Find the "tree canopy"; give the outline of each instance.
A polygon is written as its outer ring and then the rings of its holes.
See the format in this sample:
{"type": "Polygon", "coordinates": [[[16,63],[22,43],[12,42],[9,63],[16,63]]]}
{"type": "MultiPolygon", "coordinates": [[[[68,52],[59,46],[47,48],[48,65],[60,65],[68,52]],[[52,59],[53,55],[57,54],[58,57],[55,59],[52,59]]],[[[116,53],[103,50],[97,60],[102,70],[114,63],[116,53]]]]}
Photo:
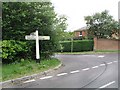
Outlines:
{"type": "MultiPolygon", "coordinates": [[[[60,17],[55,13],[54,8],[51,2],[3,2],[2,7],[2,39],[5,40],[13,40],[20,41],[28,43],[23,45],[27,45],[29,54],[30,58],[31,56],[35,56],[35,41],[29,41],[25,40],[25,35],[30,35],[30,33],[35,32],[37,29],[39,33],[39,35],[44,36],[50,36],[50,40],[48,41],[40,41],[40,49],[41,53],[45,52],[50,53],[57,50],[59,46],[59,44],[60,36],[58,39],[58,35],[60,31],[64,31],[66,29],[67,23],[66,25],[66,20],[67,20],[65,16],[60,17]]],[[[10,42],[8,43],[10,44],[15,41],[10,42]]],[[[4,51],[6,47],[6,46],[4,47],[3,45],[4,51]]],[[[8,41],[4,42],[7,43],[7,42],[8,41]]],[[[48,55],[43,55],[46,56],[48,55]]],[[[4,45],[6,45],[5,43],[4,45]]]]}
{"type": "Polygon", "coordinates": [[[118,22],[114,20],[112,16],[110,15],[109,14],[107,10],[104,11],[100,13],[95,13],[94,15],[90,16],[85,16],[85,19],[86,23],[89,28],[88,33],[90,35],[95,36],[99,38],[109,38],[113,35],[111,34],[117,34],[118,35],[119,34],[120,26],[118,22]]]}
{"type": "Polygon", "coordinates": [[[10,40],[8,39],[12,40],[10,39],[17,40],[24,40],[24,36],[27,34],[31,34],[30,33],[35,31],[37,29],[39,30],[39,34],[43,35],[44,32],[44,35],[49,33],[50,30],[52,30],[52,25],[54,24],[54,20],[56,16],[55,11],[54,13],[54,8],[52,7],[52,3],[48,2],[33,3],[25,2],[9,2],[5,3],[7,2],[3,3],[2,11],[3,15],[2,14],[3,22],[2,29],[3,35],[3,39],[7,39],[10,40]]]}

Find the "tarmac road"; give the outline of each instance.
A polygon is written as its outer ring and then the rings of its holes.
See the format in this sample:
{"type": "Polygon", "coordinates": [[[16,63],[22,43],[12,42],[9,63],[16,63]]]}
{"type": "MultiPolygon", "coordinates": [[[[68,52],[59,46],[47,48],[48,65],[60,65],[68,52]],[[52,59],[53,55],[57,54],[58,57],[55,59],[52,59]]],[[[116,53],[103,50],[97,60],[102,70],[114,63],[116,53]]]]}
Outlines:
{"type": "Polygon", "coordinates": [[[87,88],[101,89],[104,88],[118,88],[118,54],[96,54],[94,55],[56,55],[54,56],[58,58],[62,61],[63,65],[62,67],[55,71],[50,73],[43,77],[37,78],[39,79],[33,79],[25,82],[24,81],[22,85],[14,86],[14,88],[82,88],[80,89],[87,88]]]}

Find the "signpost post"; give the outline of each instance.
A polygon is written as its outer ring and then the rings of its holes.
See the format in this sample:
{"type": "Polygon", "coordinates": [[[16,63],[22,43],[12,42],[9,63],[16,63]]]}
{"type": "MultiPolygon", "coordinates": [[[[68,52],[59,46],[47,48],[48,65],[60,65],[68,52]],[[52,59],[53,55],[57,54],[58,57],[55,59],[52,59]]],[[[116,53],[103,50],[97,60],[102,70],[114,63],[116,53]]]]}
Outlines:
{"type": "Polygon", "coordinates": [[[120,24],[120,0],[118,3],[118,20],[120,24]]]}
{"type": "Polygon", "coordinates": [[[25,38],[27,40],[36,40],[36,60],[38,60],[38,62],[40,58],[39,47],[39,40],[50,40],[50,36],[40,36],[38,35],[38,31],[37,29],[35,33],[34,31],[31,35],[26,35],[25,38]]]}

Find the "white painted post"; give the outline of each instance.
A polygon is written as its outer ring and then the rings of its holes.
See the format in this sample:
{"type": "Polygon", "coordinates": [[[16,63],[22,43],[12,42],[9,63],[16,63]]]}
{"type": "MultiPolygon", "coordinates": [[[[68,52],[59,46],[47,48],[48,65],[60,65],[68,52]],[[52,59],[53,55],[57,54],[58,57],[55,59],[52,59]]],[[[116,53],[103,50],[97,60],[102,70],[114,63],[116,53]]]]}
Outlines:
{"type": "Polygon", "coordinates": [[[36,40],[36,61],[37,59],[40,64],[40,59],[39,61],[40,57],[39,48],[39,40],[50,40],[50,36],[39,36],[38,34],[38,30],[35,30],[37,31],[30,34],[31,35],[26,35],[25,38],[27,40],[36,40]]]}
{"type": "Polygon", "coordinates": [[[39,39],[38,34],[38,30],[36,30],[36,59],[40,59],[39,48],[39,39]]]}
{"type": "Polygon", "coordinates": [[[120,0],[118,3],[118,20],[120,24],[120,0]]]}

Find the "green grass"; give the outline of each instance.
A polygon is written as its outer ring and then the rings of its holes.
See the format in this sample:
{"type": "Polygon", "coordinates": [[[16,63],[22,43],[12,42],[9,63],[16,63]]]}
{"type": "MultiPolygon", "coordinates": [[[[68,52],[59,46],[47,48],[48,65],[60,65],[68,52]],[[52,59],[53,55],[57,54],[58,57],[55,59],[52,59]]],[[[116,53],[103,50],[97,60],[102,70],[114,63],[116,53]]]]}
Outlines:
{"type": "Polygon", "coordinates": [[[95,51],[91,51],[81,52],[56,52],[56,54],[101,54],[114,53],[119,53],[120,51],[120,50],[99,50],[95,51]]]}
{"type": "Polygon", "coordinates": [[[95,52],[120,52],[120,50],[98,50],[95,52]]]}
{"type": "Polygon", "coordinates": [[[0,81],[2,81],[2,63],[0,61],[0,81]]]}
{"type": "Polygon", "coordinates": [[[51,59],[49,60],[42,60],[40,64],[35,62],[36,61],[27,61],[27,60],[20,63],[15,64],[3,65],[2,66],[2,81],[4,81],[17,78],[22,77],[28,75],[32,75],[33,74],[42,72],[46,70],[51,69],[55,67],[60,64],[60,61],[56,59],[51,59]]]}
{"type": "Polygon", "coordinates": [[[2,53],[1,55],[2,51],[2,41],[0,39],[0,57],[2,57],[2,53]]]}

